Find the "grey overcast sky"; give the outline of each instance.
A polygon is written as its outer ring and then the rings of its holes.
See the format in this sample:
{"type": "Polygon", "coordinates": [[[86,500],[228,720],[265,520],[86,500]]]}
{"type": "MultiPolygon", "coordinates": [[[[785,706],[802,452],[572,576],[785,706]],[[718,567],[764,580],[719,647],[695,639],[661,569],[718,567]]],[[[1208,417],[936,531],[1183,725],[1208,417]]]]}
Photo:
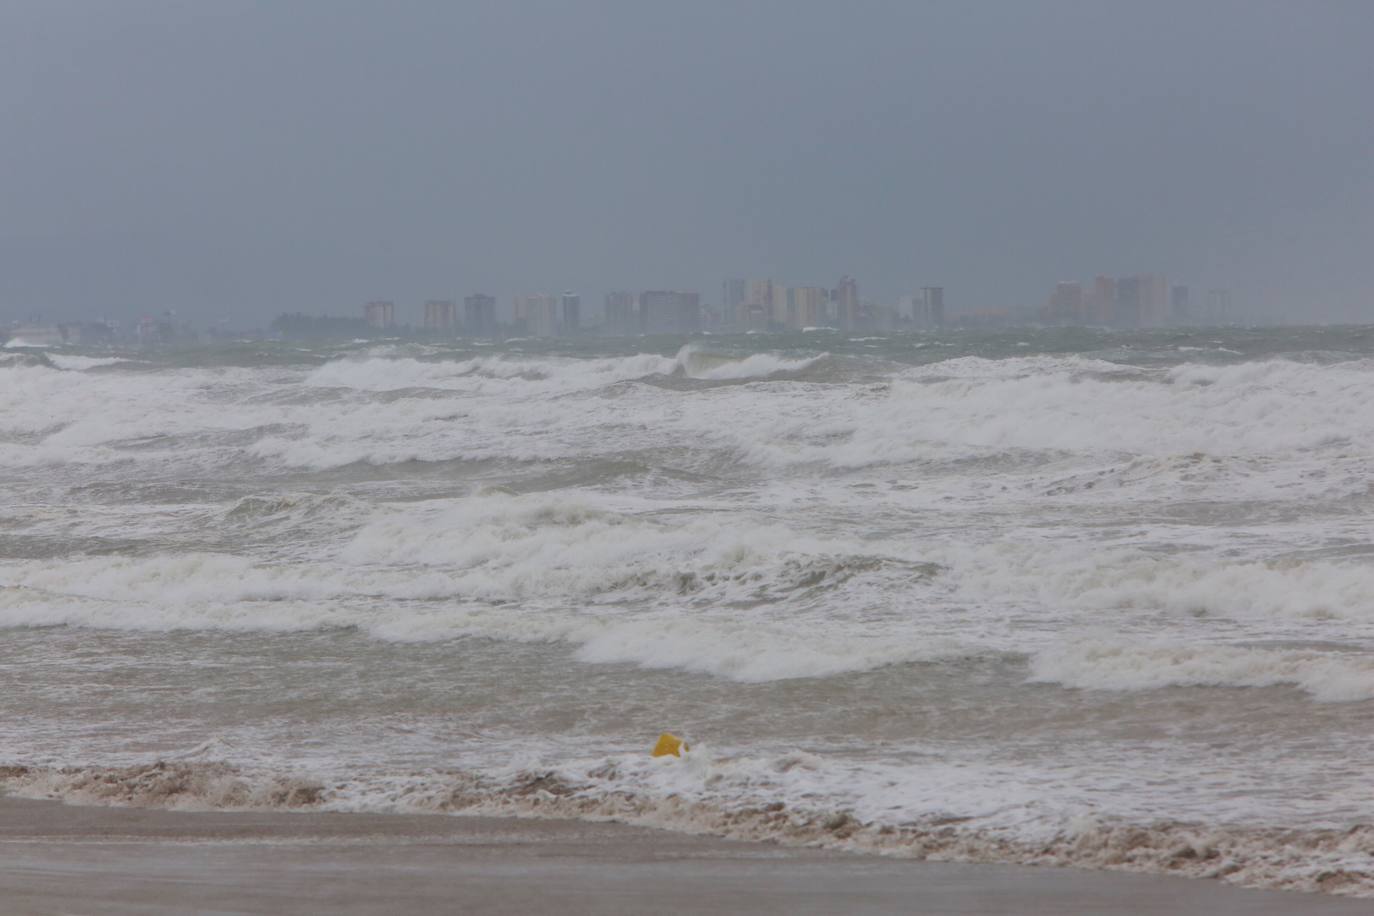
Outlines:
{"type": "Polygon", "coordinates": [[[124,316],[171,307],[196,320],[259,324],[283,310],[353,314],[367,298],[394,298],[401,318],[415,321],[422,300],[483,290],[499,296],[576,288],[594,311],[609,288],[697,288],[714,304],[725,276],[770,276],[795,285],[832,285],[843,272],[857,276],[863,297],[889,301],[924,284],[944,284],[952,309],[1042,302],[1056,280],[1148,271],[1200,287],[1227,286],[1258,315],[1374,320],[1374,2],[1329,0],[957,0],[953,2],[776,0],[480,0],[262,0],[5,0],[0,18],[0,317],[124,316]]]}

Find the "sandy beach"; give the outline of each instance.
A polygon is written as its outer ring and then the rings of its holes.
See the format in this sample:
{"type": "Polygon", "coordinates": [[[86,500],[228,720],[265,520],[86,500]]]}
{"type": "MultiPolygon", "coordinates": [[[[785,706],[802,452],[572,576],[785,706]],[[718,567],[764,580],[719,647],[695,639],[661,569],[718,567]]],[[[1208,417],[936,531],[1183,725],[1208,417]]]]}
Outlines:
{"type": "Polygon", "coordinates": [[[466,817],[265,812],[235,813],[69,806],[55,802],[0,798],[0,898],[9,914],[202,913],[784,913],[880,913],[1035,914],[1068,913],[1367,914],[1368,901],[1237,888],[1214,882],[1118,873],[903,861],[690,836],[608,823],[466,817]]]}
{"type": "Polygon", "coordinates": [[[850,3],[795,0],[290,0],[0,0],[0,625],[0,914],[1055,914],[1374,914],[1374,92],[1374,0],[918,0],[850,3]]]}

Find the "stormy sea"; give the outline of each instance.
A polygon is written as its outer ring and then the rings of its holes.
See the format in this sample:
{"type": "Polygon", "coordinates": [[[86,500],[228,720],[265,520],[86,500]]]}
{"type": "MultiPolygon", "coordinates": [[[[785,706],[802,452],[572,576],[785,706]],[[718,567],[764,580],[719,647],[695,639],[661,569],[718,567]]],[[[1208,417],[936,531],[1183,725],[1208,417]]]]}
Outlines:
{"type": "Polygon", "coordinates": [[[1062,329],[857,335],[834,332],[608,340],[254,342],[162,350],[89,350],[11,345],[0,351],[0,791],[91,804],[495,814],[610,819],[680,830],[936,859],[1047,864],[1219,877],[1246,885],[1374,895],[1374,328],[1112,331],[1062,329]],[[682,757],[649,755],[664,730],[687,739],[682,757]]]}

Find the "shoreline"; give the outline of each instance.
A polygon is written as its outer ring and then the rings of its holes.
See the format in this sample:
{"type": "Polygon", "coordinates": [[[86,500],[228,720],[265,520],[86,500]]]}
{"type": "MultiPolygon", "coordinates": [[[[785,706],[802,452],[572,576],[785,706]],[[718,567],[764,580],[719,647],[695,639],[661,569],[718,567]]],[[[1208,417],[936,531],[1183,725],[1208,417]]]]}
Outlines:
{"type": "Polygon", "coordinates": [[[1216,825],[1171,821],[1089,824],[1047,837],[1019,837],[943,823],[896,825],[858,820],[847,811],[792,807],[777,801],[727,807],[667,790],[643,794],[607,789],[618,773],[601,765],[595,773],[524,770],[497,781],[467,770],[427,771],[419,781],[397,784],[352,785],[347,779],[327,784],[301,774],[243,770],[226,763],[177,760],[118,767],[0,767],[0,789],[14,797],[122,809],[222,813],[327,813],[362,816],[505,818],[617,824],[669,833],[906,861],[1025,866],[1225,881],[1229,885],[1275,891],[1374,898],[1369,859],[1374,828],[1367,825],[1346,828],[1216,825]]]}
{"type": "Polygon", "coordinates": [[[1207,911],[1212,914],[1366,913],[1368,900],[1237,887],[1213,880],[1108,871],[917,861],[702,836],[608,822],[460,815],[338,813],[311,811],[200,811],[75,805],[0,795],[0,895],[9,913],[276,913],[468,912],[481,913],[757,913],[1101,913],[1158,914],[1207,911]]]}

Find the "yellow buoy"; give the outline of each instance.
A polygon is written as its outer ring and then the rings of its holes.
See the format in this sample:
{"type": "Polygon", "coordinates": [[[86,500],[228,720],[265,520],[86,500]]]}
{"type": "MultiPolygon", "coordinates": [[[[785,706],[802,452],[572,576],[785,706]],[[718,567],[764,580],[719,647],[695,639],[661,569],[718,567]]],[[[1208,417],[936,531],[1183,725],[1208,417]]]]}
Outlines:
{"type": "Polygon", "coordinates": [[[681,752],[689,750],[688,746],[681,738],[666,732],[661,734],[652,752],[653,757],[670,756],[681,757],[681,752]]]}

